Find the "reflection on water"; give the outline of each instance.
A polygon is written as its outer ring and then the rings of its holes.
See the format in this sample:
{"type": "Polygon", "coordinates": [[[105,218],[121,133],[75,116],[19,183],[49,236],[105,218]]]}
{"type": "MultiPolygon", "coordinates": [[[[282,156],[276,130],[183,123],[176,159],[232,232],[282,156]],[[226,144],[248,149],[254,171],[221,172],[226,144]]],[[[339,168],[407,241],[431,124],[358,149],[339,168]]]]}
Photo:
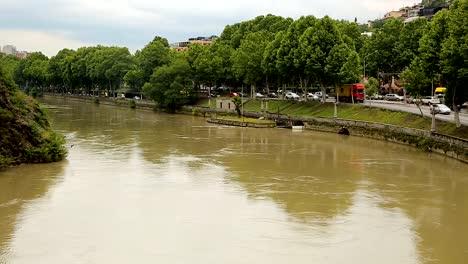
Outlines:
{"type": "Polygon", "coordinates": [[[151,112],[58,100],[47,100],[58,107],[49,110],[55,127],[66,135],[69,152],[68,162],[53,164],[25,166],[0,172],[0,263],[295,263],[464,263],[468,256],[468,205],[468,165],[434,154],[423,153],[408,147],[379,141],[306,131],[299,133],[277,129],[251,129],[207,125],[203,119],[187,116],[158,114],[151,112]]]}
{"type": "Polygon", "coordinates": [[[66,166],[66,161],[45,165],[23,165],[0,172],[0,260],[7,255],[9,245],[13,236],[15,225],[21,225],[23,218],[21,211],[31,207],[35,207],[48,202],[48,198],[44,197],[50,188],[60,180],[63,176],[64,166],[66,166]]]}

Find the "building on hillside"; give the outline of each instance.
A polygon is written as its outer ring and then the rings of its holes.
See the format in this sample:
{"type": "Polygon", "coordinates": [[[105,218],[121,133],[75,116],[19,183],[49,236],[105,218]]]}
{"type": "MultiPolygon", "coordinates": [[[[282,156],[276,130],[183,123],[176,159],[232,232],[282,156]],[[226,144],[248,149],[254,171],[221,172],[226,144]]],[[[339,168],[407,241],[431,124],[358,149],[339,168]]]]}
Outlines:
{"type": "Polygon", "coordinates": [[[404,10],[400,10],[398,11],[391,11],[385,14],[384,16],[384,20],[385,20],[393,18],[403,18],[407,16],[406,11],[404,10]]]}
{"type": "Polygon", "coordinates": [[[2,52],[5,53],[7,55],[11,55],[16,54],[17,51],[15,46],[11,45],[5,45],[4,47],[3,45],[2,52]]]}
{"type": "Polygon", "coordinates": [[[425,17],[429,19],[430,19],[438,12],[442,10],[448,10],[448,7],[437,7],[433,8],[423,8],[419,10],[418,15],[421,17],[425,17]]]}
{"type": "Polygon", "coordinates": [[[28,57],[30,53],[26,51],[17,51],[14,55],[18,58],[23,59],[27,57],[27,55],[28,57]]]}
{"type": "Polygon", "coordinates": [[[180,51],[188,49],[190,44],[210,45],[211,45],[216,38],[212,37],[207,38],[205,37],[198,37],[196,38],[189,38],[187,41],[179,42],[174,43],[170,44],[170,47],[175,50],[180,51]]]}
{"type": "Polygon", "coordinates": [[[418,17],[419,15],[419,11],[424,8],[423,5],[419,4],[409,7],[405,7],[399,10],[405,11],[404,12],[406,13],[406,17],[409,18],[414,17],[418,17]]]}

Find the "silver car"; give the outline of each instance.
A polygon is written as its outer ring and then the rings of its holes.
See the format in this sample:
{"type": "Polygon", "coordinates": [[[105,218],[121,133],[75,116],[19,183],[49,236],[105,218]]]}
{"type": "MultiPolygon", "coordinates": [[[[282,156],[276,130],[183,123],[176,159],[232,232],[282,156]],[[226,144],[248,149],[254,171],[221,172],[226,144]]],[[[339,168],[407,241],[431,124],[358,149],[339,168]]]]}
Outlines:
{"type": "Polygon", "coordinates": [[[288,92],[285,94],[285,98],[289,100],[299,100],[300,98],[300,96],[293,92],[288,92]]]}
{"type": "Polygon", "coordinates": [[[391,101],[402,101],[403,99],[403,97],[396,94],[388,94],[384,96],[384,100],[391,101]]]}
{"type": "Polygon", "coordinates": [[[450,108],[443,104],[432,104],[430,108],[431,115],[433,113],[438,114],[442,114],[449,115],[451,112],[450,108]]]}

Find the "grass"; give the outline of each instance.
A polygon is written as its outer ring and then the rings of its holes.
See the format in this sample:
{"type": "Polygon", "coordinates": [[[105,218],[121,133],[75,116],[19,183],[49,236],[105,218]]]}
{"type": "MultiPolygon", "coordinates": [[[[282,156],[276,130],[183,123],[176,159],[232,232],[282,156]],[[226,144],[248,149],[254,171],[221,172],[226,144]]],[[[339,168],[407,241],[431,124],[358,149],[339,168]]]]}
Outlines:
{"type": "MultiPolygon", "coordinates": [[[[341,103],[337,105],[338,114],[338,118],[387,124],[424,130],[430,130],[431,126],[431,118],[405,112],[395,111],[366,106],[359,104],[349,104],[341,103]]],[[[271,100],[268,104],[268,109],[270,113],[275,113],[298,116],[305,116],[331,118],[334,116],[334,103],[322,103],[313,101],[305,102],[271,100]]],[[[468,126],[463,126],[457,129],[454,123],[436,120],[436,131],[439,133],[466,139],[468,139],[468,126]]],[[[260,100],[251,100],[244,104],[244,110],[253,111],[261,111],[261,104],[260,100]]],[[[201,101],[200,106],[208,106],[208,100],[201,101]]],[[[216,99],[211,100],[212,107],[216,107],[215,103],[216,99]]]]}

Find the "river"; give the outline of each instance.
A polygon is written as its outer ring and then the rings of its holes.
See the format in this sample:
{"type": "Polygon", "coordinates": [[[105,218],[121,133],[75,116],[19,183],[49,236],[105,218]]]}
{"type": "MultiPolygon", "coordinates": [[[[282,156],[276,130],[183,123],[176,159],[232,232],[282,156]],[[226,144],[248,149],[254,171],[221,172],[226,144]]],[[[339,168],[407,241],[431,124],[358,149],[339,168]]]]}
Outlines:
{"type": "Polygon", "coordinates": [[[209,125],[203,118],[179,115],[173,115],[58,99],[42,99],[51,107],[48,111],[55,129],[65,135],[69,154],[65,161],[51,164],[24,165],[0,171],[0,264],[25,263],[201,263],[326,263],[395,264],[432,263],[449,264],[466,263],[468,256],[468,165],[437,154],[426,153],[407,146],[369,139],[309,131],[297,132],[285,129],[258,129],[209,125]]]}

